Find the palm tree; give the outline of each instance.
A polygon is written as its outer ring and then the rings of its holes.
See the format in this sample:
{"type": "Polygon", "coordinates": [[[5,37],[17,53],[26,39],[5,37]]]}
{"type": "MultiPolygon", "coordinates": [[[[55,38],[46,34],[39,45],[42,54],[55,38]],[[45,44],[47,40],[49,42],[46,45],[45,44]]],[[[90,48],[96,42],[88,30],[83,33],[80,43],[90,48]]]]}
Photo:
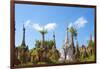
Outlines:
{"type": "MultiPolygon", "coordinates": [[[[71,34],[71,47],[74,48],[74,37],[78,36],[77,35],[77,31],[74,27],[70,27],[69,30],[69,31],[71,34]]],[[[75,53],[74,50],[73,53],[75,53]]]]}
{"type": "Polygon", "coordinates": [[[43,30],[45,29],[38,31],[41,33],[42,37],[42,43],[41,44],[43,49],[44,47],[45,36],[44,36],[47,32],[47,30],[43,30]]]}

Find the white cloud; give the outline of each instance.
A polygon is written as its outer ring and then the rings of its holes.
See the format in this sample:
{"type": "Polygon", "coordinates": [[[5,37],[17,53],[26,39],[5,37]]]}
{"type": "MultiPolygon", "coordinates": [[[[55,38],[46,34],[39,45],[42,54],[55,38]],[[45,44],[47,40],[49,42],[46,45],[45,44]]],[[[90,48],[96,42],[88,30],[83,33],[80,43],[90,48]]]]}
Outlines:
{"type": "Polygon", "coordinates": [[[71,23],[70,23],[68,27],[72,27],[71,26],[78,28],[77,29],[84,27],[87,22],[88,24],[88,21],[83,17],[79,17],[75,22],[71,23]]]}
{"type": "Polygon", "coordinates": [[[84,27],[87,22],[88,24],[88,21],[83,17],[78,18],[75,22],[75,25],[79,28],[84,27]]]}
{"type": "Polygon", "coordinates": [[[49,30],[54,30],[56,27],[56,23],[49,23],[44,26],[40,26],[39,24],[33,24],[33,28],[38,31],[45,29],[46,30],[51,31],[49,30]]]}
{"type": "Polygon", "coordinates": [[[54,30],[56,27],[57,26],[56,23],[50,23],[46,25],[43,27],[47,30],[54,30]]]}
{"type": "Polygon", "coordinates": [[[26,27],[28,27],[30,22],[32,21],[28,20],[24,23],[25,28],[26,27]]]}
{"type": "Polygon", "coordinates": [[[68,28],[72,27],[73,25],[71,22],[68,26],[68,28]]]}
{"type": "Polygon", "coordinates": [[[43,27],[38,24],[33,24],[33,28],[38,31],[43,30],[43,27]]]}

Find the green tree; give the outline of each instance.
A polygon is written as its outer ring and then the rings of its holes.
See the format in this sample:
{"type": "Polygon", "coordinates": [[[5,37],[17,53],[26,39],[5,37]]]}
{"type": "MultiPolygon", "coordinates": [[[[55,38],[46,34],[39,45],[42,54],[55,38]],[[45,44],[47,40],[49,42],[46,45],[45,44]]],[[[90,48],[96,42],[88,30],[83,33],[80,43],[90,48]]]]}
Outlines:
{"type": "Polygon", "coordinates": [[[52,40],[44,41],[44,43],[46,47],[46,49],[40,47],[41,43],[40,45],[41,41],[37,40],[35,46],[36,44],[35,48],[33,48],[30,52],[32,57],[31,61],[34,63],[38,63],[36,64],[40,63],[38,64],[43,63],[56,63],[60,56],[60,55],[59,51],[55,48],[53,52],[52,49],[53,51],[54,41],[52,40]]]}
{"type": "Polygon", "coordinates": [[[32,62],[36,62],[34,63],[38,62],[41,62],[42,60],[42,53],[43,49],[41,48],[34,48],[31,53],[32,58],[31,61],[32,62]]]}
{"type": "Polygon", "coordinates": [[[37,40],[35,43],[35,48],[40,48],[41,45],[41,41],[37,40]]]}
{"type": "Polygon", "coordinates": [[[88,49],[90,49],[89,53],[90,53],[91,56],[95,51],[95,47],[94,42],[93,40],[89,40],[88,45],[88,49]]]}
{"type": "MultiPolygon", "coordinates": [[[[58,63],[58,59],[60,58],[60,54],[58,50],[54,50],[56,51],[54,52],[51,50],[50,49],[51,53],[50,51],[51,54],[49,58],[52,63],[58,63]]],[[[49,54],[49,53],[48,52],[48,54],[49,54]]]]}

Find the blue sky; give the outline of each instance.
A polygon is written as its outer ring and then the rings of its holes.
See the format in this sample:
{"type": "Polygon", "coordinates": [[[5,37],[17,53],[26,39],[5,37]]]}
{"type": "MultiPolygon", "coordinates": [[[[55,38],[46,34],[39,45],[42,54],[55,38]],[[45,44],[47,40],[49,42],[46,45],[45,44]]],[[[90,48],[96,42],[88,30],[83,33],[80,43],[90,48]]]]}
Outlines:
{"type": "Polygon", "coordinates": [[[36,40],[41,40],[42,38],[41,39],[41,34],[36,30],[37,24],[39,28],[40,27],[43,27],[48,26],[49,30],[47,34],[45,35],[45,39],[48,40],[53,39],[53,32],[55,32],[56,40],[57,49],[58,48],[62,48],[63,42],[65,40],[66,34],[66,28],[70,26],[74,26],[74,24],[77,29],[78,35],[78,40],[80,47],[82,44],[86,45],[88,40],[89,40],[90,36],[91,33],[93,37],[94,35],[94,8],[89,8],[73,7],[56,6],[34,5],[24,4],[16,4],[15,7],[15,26],[16,30],[15,39],[15,45],[18,46],[22,43],[23,31],[23,24],[25,25],[26,31],[26,41],[25,39],[27,46],[28,44],[29,48],[33,48],[36,40]],[[49,26],[50,24],[51,26],[49,26]],[[52,26],[52,28],[50,27],[52,26]]]}

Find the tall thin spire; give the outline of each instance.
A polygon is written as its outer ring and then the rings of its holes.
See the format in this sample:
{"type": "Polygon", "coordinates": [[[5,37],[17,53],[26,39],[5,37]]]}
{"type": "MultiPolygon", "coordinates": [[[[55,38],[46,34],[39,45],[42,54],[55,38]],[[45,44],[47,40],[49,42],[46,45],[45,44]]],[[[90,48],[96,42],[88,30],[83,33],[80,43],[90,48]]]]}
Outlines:
{"type": "Polygon", "coordinates": [[[55,33],[53,31],[53,34],[54,46],[56,49],[56,44],[55,37],[55,33]]]}
{"type": "Polygon", "coordinates": [[[55,35],[53,31],[53,38],[55,42],[55,35]]]}
{"type": "Polygon", "coordinates": [[[67,44],[69,42],[68,33],[69,28],[67,26],[67,44]]]}
{"type": "Polygon", "coordinates": [[[65,46],[68,47],[69,45],[69,41],[68,34],[68,30],[69,28],[67,26],[67,30],[66,33],[67,31],[65,41],[65,46]]]}
{"type": "Polygon", "coordinates": [[[92,34],[90,34],[90,41],[92,41],[92,34]]]}
{"type": "Polygon", "coordinates": [[[25,28],[23,23],[23,36],[22,45],[25,46],[26,46],[25,41],[25,28]]]}

